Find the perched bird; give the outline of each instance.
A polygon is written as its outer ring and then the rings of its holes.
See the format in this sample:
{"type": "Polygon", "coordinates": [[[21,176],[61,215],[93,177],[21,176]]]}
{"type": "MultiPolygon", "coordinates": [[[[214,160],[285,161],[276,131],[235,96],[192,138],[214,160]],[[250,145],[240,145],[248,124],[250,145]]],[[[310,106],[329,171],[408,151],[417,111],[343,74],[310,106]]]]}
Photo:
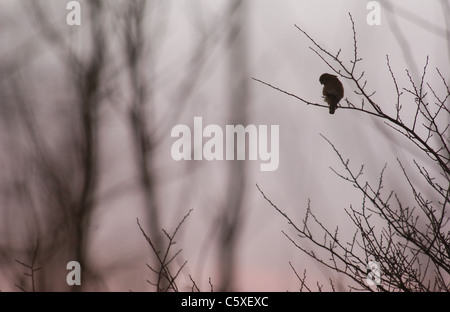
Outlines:
{"type": "Polygon", "coordinates": [[[319,80],[322,85],[324,85],[323,90],[323,95],[324,101],[328,103],[329,107],[329,113],[334,115],[337,105],[344,95],[344,89],[342,84],[337,77],[337,76],[325,73],[320,76],[319,80]]]}

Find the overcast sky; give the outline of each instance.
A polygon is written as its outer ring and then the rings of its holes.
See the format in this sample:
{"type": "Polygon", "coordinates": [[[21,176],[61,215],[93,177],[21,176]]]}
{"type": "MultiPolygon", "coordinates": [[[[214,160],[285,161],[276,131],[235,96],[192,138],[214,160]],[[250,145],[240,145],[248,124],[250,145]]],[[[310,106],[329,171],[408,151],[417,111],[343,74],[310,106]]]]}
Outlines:
{"type": "MultiPolygon", "coordinates": [[[[297,25],[333,54],[340,50],[343,61],[348,63],[353,55],[353,36],[348,12],[353,16],[357,35],[359,56],[362,60],[357,71],[365,71],[368,91],[376,91],[374,98],[385,111],[395,112],[396,93],[386,63],[386,54],[390,59],[392,68],[400,85],[407,87],[409,82],[404,70],[408,68],[417,80],[429,55],[428,79],[431,83],[440,81],[435,68],[448,76],[450,65],[445,16],[440,1],[409,0],[381,2],[381,25],[367,25],[367,1],[353,0],[321,0],[311,1],[289,0],[248,0],[245,24],[248,68],[246,78],[250,86],[248,123],[256,125],[278,125],[280,130],[279,168],[272,172],[260,172],[260,160],[248,163],[244,211],[245,225],[239,245],[237,291],[296,291],[298,283],[289,265],[289,261],[301,272],[307,268],[310,281],[326,281],[337,276],[309,259],[287,240],[281,232],[290,230],[286,221],[264,199],[256,188],[256,183],[277,206],[301,223],[309,199],[313,210],[326,226],[341,228],[344,239],[354,233],[344,231],[350,224],[344,209],[361,203],[361,195],[349,184],[344,182],[331,171],[330,166],[342,172],[338,157],[320,134],[327,137],[356,168],[365,163],[367,176],[375,182],[384,164],[388,164],[386,188],[397,186],[400,190],[397,157],[409,166],[414,158],[427,163],[426,159],[411,153],[413,146],[379,120],[357,112],[338,110],[335,115],[329,115],[327,109],[310,106],[250,79],[257,78],[315,103],[322,103],[319,76],[331,70],[310,48],[311,42],[293,25],[297,25]]],[[[183,257],[189,261],[186,269],[194,276],[198,276],[198,284],[207,289],[209,275],[216,279],[217,261],[215,247],[208,246],[218,208],[211,204],[218,198],[224,200],[225,163],[220,161],[202,161],[190,175],[183,175],[186,164],[172,159],[171,148],[174,141],[170,134],[170,129],[178,124],[192,125],[195,116],[202,117],[204,126],[211,124],[225,125],[228,121],[224,116],[230,104],[227,71],[227,42],[219,37],[219,44],[215,45],[193,96],[178,120],[164,125],[157,132],[163,141],[157,155],[162,184],[158,186],[158,197],[165,202],[164,223],[170,230],[191,207],[194,211],[183,229],[179,243],[183,249],[183,257]],[[186,206],[180,206],[180,199],[172,194],[180,194],[187,184],[196,182],[196,186],[186,206]]],[[[136,217],[142,216],[140,197],[135,190],[101,202],[96,212],[95,237],[91,247],[96,266],[100,267],[120,258],[125,263],[135,261],[135,265],[128,271],[114,273],[109,280],[111,290],[146,289],[145,277],[138,283],[136,277],[142,277],[140,263],[145,263],[148,254],[145,242],[136,227],[136,217]]],[[[166,99],[176,97],[178,82],[167,74],[167,69],[187,64],[201,31],[219,31],[227,1],[190,0],[186,1],[167,1],[169,9],[159,18],[167,23],[166,30],[158,40],[159,48],[155,66],[159,78],[156,92],[162,106],[154,111],[157,116],[163,115],[166,99]],[[201,17],[203,28],[191,22],[196,13],[201,17]]],[[[102,130],[105,137],[103,159],[107,165],[103,168],[101,190],[121,182],[132,180],[134,175],[129,152],[124,151],[129,133],[117,112],[110,108],[105,114],[109,118],[102,130]]],[[[33,25],[18,0],[0,0],[0,62],[7,63],[13,59],[10,51],[22,51],[21,46],[41,40],[32,33],[33,25]]],[[[59,4],[65,1],[39,1],[48,7],[48,14],[73,39],[81,50],[85,47],[79,29],[64,28],[66,9],[59,4]]],[[[52,84],[52,73],[58,68],[34,73],[43,80],[35,81],[37,98],[64,98],[64,91],[60,89],[49,95],[47,90],[52,84]]],[[[51,48],[36,50],[38,69],[52,62],[51,48]]],[[[348,100],[357,100],[351,82],[342,80],[348,100]]],[[[0,289],[13,289],[12,285],[3,285],[0,280],[0,289]]],[[[405,108],[405,120],[412,113],[405,108]]]]}

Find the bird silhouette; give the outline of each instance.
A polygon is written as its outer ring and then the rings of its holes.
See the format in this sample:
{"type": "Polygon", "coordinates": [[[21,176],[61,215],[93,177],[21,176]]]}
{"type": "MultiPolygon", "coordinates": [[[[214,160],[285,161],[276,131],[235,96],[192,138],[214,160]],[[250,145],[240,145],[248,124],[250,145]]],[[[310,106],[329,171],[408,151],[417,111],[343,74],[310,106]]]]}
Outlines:
{"type": "Polygon", "coordinates": [[[342,84],[336,76],[328,73],[325,73],[320,76],[319,80],[322,85],[324,85],[322,94],[325,102],[329,104],[329,113],[334,115],[336,108],[337,110],[337,105],[344,95],[344,89],[342,84]]]}

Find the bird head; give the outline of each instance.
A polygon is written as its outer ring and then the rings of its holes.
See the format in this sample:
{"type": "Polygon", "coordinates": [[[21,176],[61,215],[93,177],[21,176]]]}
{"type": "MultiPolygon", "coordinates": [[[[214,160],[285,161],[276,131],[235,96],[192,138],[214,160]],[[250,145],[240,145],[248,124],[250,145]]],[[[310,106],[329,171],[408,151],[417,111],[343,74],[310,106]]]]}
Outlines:
{"type": "Polygon", "coordinates": [[[330,74],[326,73],[325,73],[320,76],[319,81],[322,84],[324,84],[330,81],[330,79],[334,79],[338,77],[335,75],[330,74]]]}

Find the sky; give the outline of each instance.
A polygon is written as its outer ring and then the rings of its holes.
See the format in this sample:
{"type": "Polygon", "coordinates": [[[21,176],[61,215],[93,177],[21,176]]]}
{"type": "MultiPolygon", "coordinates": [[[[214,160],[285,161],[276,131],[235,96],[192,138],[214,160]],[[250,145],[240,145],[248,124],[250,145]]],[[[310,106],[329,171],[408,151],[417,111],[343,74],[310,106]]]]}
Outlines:
{"type": "MultiPolygon", "coordinates": [[[[352,236],[351,225],[344,209],[361,203],[361,196],[349,183],[345,183],[330,168],[343,171],[338,157],[321,135],[329,139],[356,169],[364,163],[366,176],[375,183],[383,167],[387,163],[386,188],[397,187],[402,194],[397,158],[403,160],[408,170],[413,168],[413,158],[427,164],[429,160],[414,152],[414,146],[373,116],[338,109],[335,115],[329,115],[327,109],[311,106],[251,79],[256,78],[314,103],[322,103],[319,76],[331,70],[310,48],[313,44],[294,25],[304,30],[323,47],[334,54],[340,49],[343,61],[349,64],[354,51],[351,15],[355,23],[359,55],[358,72],[364,71],[368,90],[376,92],[374,97],[385,111],[395,113],[396,93],[386,62],[387,54],[400,86],[408,86],[407,67],[417,82],[429,55],[428,78],[431,84],[440,82],[435,67],[448,76],[450,56],[445,16],[440,1],[381,1],[381,25],[367,24],[367,1],[335,0],[302,1],[298,0],[247,0],[244,21],[241,26],[245,31],[245,75],[229,73],[229,44],[223,36],[229,26],[224,19],[228,1],[189,0],[154,4],[146,34],[156,39],[152,44],[156,51],[145,75],[152,82],[157,105],[149,114],[157,121],[154,130],[161,143],[156,152],[157,198],[163,203],[162,222],[165,228],[174,229],[182,216],[192,209],[192,213],[182,229],[177,244],[183,249],[182,256],[189,261],[184,270],[194,276],[201,289],[207,289],[209,276],[214,281],[220,279],[216,223],[227,194],[228,161],[175,161],[170,154],[175,139],[170,130],[177,125],[193,125],[195,117],[203,117],[203,126],[216,125],[225,128],[234,87],[245,80],[249,87],[246,123],[254,125],[279,125],[279,165],[276,171],[261,172],[259,160],[247,162],[242,215],[244,221],[238,244],[235,289],[239,291],[295,291],[300,286],[288,262],[300,272],[307,269],[309,281],[314,285],[316,280],[326,284],[330,278],[340,280],[339,276],[313,261],[294,246],[281,232],[293,233],[285,219],[269,205],[257,188],[257,183],[270,200],[300,224],[305,215],[308,201],[319,219],[329,228],[340,227],[344,239],[352,236]],[[201,71],[192,96],[185,98],[177,96],[184,82],[189,81],[189,62],[204,33],[209,35],[205,69],[201,71]],[[167,121],[163,116],[178,103],[181,110],[177,119],[167,121]],[[162,33],[154,33],[155,24],[164,27],[162,33]]],[[[131,97],[128,89],[103,110],[100,194],[104,194],[95,210],[89,249],[94,269],[103,273],[109,290],[147,290],[145,263],[150,254],[136,223],[136,218],[144,218],[142,196],[136,188],[136,175],[127,126],[123,116],[126,106],[121,100],[131,97]],[[125,185],[121,192],[114,192],[116,186],[125,185]]],[[[51,65],[57,63],[53,48],[42,43],[34,31],[33,23],[20,1],[0,0],[1,40],[0,63],[12,64],[16,50],[32,59],[30,79],[34,82],[33,96],[44,119],[52,121],[47,126],[51,143],[59,140],[58,126],[71,93],[58,78],[63,70],[51,65]],[[31,42],[40,48],[29,51],[20,48],[31,42]],[[65,104],[60,107],[51,104],[59,101],[65,104]]],[[[90,47],[84,40],[85,14],[81,26],[73,28],[64,25],[67,10],[59,4],[65,1],[42,0],[50,20],[58,26],[72,45],[82,53],[90,47]]],[[[351,81],[342,80],[347,100],[358,102],[351,81]]],[[[117,41],[113,40],[109,55],[120,54],[117,41]]],[[[412,118],[414,111],[405,104],[404,119],[412,118]]],[[[112,15],[110,24],[120,28],[122,21],[112,15]]],[[[0,289],[14,290],[14,286],[0,282],[0,289]]],[[[185,275],[185,283],[189,288],[189,281],[185,275]]]]}

